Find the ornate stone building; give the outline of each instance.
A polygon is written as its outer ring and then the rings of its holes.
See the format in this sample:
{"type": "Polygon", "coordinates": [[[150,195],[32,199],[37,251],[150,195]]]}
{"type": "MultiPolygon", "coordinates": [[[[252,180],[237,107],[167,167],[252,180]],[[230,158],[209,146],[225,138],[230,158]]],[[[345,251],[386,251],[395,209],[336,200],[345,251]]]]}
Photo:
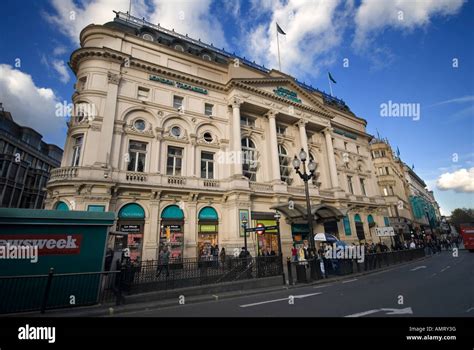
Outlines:
{"type": "Polygon", "coordinates": [[[405,175],[404,164],[399,157],[395,155],[387,139],[373,138],[370,143],[371,154],[374,164],[376,173],[377,181],[380,191],[386,202],[388,207],[388,221],[385,225],[393,227],[397,237],[400,241],[410,237],[410,234],[413,229],[413,217],[409,199],[409,185],[405,175]]]}
{"type": "MultiPolygon", "coordinates": [[[[249,226],[274,223],[275,208],[282,212],[281,229],[284,255],[288,255],[292,244],[308,238],[304,184],[292,167],[291,160],[302,148],[316,161],[318,176],[309,187],[315,232],[330,232],[349,242],[378,240],[374,235],[374,226],[385,226],[386,207],[379,191],[369,148],[370,135],[366,131],[366,121],[352,113],[344,102],[299,82],[287,74],[266,68],[202,42],[119,12],[114,21],[103,25],[88,25],[80,34],[81,47],[71,54],[70,65],[77,77],[73,102],[77,105],[94,106],[95,113],[80,113],[70,121],[61,168],[54,170],[48,185],[47,209],[64,204],[75,210],[103,210],[117,212],[115,231],[128,233],[128,243],[135,258],[155,259],[161,246],[169,245],[174,258],[205,255],[210,245],[224,246],[229,254],[243,245],[242,218],[249,220],[249,226]]],[[[249,234],[248,242],[251,253],[268,246],[277,251],[276,235],[269,232],[260,236],[249,234]]]]}

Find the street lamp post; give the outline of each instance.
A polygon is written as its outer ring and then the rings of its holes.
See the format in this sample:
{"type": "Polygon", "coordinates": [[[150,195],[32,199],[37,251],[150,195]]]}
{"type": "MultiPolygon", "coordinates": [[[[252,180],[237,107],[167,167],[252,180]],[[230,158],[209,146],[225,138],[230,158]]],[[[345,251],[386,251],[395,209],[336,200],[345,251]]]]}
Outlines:
{"type": "Polygon", "coordinates": [[[304,182],[305,188],[306,201],[307,209],[307,215],[308,225],[310,236],[310,246],[314,252],[314,244],[313,223],[311,211],[311,207],[309,194],[308,181],[315,177],[315,172],[317,165],[312,159],[309,160],[308,167],[310,173],[308,174],[306,170],[306,165],[307,155],[303,148],[299,153],[299,158],[295,155],[292,163],[294,168],[296,172],[304,182]],[[303,172],[302,173],[299,169],[302,163],[303,172]]]}
{"type": "Polygon", "coordinates": [[[247,233],[246,231],[248,222],[245,216],[244,216],[242,220],[242,225],[244,232],[244,240],[245,254],[247,257],[247,233]]]}
{"type": "Polygon", "coordinates": [[[284,286],[286,284],[286,280],[283,267],[283,255],[281,242],[280,225],[280,221],[281,215],[277,210],[274,215],[275,221],[276,221],[278,240],[278,245],[279,253],[280,265],[282,274],[283,282],[284,286]]]}

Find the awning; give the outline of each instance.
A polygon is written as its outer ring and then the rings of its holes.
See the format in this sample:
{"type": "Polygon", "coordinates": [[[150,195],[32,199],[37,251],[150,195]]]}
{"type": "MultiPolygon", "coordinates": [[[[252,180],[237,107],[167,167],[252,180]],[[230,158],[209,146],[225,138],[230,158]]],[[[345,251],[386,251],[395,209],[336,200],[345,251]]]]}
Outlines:
{"type": "MultiPolygon", "coordinates": [[[[329,221],[338,221],[342,219],[345,215],[346,210],[342,209],[338,209],[332,206],[324,204],[320,204],[318,205],[312,206],[311,211],[315,221],[322,223],[329,221]]],[[[294,222],[295,221],[303,219],[306,220],[307,213],[306,208],[298,204],[294,204],[293,209],[289,209],[288,204],[277,204],[270,208],[281,212],[289,219],[294,222]]]]}

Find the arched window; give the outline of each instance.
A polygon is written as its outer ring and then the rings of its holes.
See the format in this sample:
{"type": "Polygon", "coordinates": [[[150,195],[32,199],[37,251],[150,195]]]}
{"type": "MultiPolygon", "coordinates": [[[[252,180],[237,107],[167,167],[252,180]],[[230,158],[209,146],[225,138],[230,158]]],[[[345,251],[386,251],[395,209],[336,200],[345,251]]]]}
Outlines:
{"type": "Polygon", "coordinates": [[[351,230],[350,221],[348,216],[346,216],[343,218],[343,222],[345,234],[346,236],[350,236],[351,234],[351,230]]]}
{"type": "Polygon", "coordinates": [[[359,241],[365,240],[365,234],[363,224],[361,218],[359,214],[355,214],[354,217],[355,224],[357,237],[358,237],[359,241]]]}
{"type": "Polygon", "coordinates": [[[243,156],[242,159],[243,165],[242,163],[243,175],[251,181],[256,181],[256,172],[258,163],[257,162],[257,151],[255,145],[251,139],[246,137],[241,140],[241,148],[243,156]]]}
{"type": "Polygon", "coordinates": [[[55,206],[55,210],[64,211],[69,211],[69,207],[68,206],[65,202],[61,201],[57,202],[55,206]]]}
{"type": "Polygon", "coordinates": [[[371,227],[372,227],[376,225],[372,215],[368,215],[367,220],[370,228],[371,227]]]}
{"type": "Polygon", "coordinates": [[[184,52],[184,47],[180,44],[175,44],[174,47],[175,50],[179,51],[184,52]]]}
{"type": "Polygon", "coordinates": [[[390,226],[390,222],[388,217],[384,217],[384,223],[386,227],[390,226]]]}
{"type": "Polygon", "coordinates": [[[278,146],[279,161],[280,167],[280,172],[281,180],[291,186],[292,180],[290,177],[291,170],[290,166],[291,162],[291,157],[289,157],[287,152],[285,148],[280,144],[278,146]]]}
{"type": "Polygon", "coordinates": [[[361,218],[359,214],[355,214],[354,219],[355,222],[362,222],[361,218]]]}

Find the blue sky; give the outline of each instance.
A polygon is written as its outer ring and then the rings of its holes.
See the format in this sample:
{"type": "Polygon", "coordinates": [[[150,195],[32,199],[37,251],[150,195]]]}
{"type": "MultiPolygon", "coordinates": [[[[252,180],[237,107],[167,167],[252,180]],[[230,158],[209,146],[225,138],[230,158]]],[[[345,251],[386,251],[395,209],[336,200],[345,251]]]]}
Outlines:
{"type": "MultiPolygon", "coordinates": [[[[445,214],[458,207],[474,207],[474,69],[474,33],[473,29],[474,1],[452,0],[425,1],[399,0],[373,0],[341,1],[337,0],[243,1],[205,0],[187,1],[133,0],[133,14],[208,42],[272,68],[278,68],[276,51],[275,22],[279,23],[288,35],[280,37],[282,70],[313,86],[329,91],[326,72],[330,71],[338,83],[333,86],[334,94],[345,100],[355,114],[368,120],[368,133],[387,137],[394,148],[399,147],[402,159],[420,175],[432,189],[445,214]],[[420,117],[381,117],[381,104],[389,103],[414,103],[420,107],[420,117]]],[[[128,10],[128,0],[63,0],[21,1],[3,0],[0,27],[0,100],[18,122],[38,129],[47,141],[63,146],[65,135],[65,120],[53,116],[56,102],[69,101],[73,90],[74,77],[67,64],[70,53],[78,46],[78,34],[85,25],[113,20],[112,10],[128,10]]]]}

